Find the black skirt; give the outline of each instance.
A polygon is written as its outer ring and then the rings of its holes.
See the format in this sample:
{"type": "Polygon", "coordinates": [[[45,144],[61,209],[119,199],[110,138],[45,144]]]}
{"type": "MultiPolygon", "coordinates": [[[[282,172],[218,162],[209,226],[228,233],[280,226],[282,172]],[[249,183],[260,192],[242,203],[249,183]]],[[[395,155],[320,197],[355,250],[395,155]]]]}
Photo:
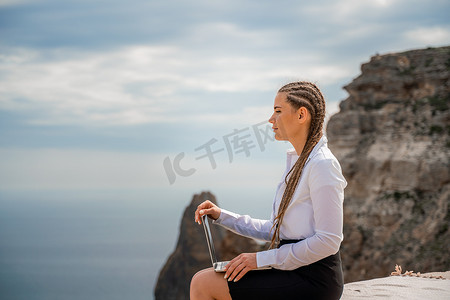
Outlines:
{"type": "MultiPolygon", "coordinates": [[[[230,293],[233,300],[247,299],[300,299],[323,300],[333,300],[340,299],[343,291],[343,275],[340,255],[339,252],[314,263],[289,271],[275,269],[252,271],[248,272],[237,282],[228,282],[230,293]]],[[[282,240],[279,247],[285,244],[298,242],[298,240],[282,240]]]]}

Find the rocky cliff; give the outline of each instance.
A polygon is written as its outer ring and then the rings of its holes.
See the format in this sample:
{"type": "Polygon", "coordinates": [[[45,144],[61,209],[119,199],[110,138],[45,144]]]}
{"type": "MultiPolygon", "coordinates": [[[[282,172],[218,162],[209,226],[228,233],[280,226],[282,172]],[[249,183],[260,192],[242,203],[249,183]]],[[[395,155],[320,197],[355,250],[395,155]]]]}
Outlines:
{"type": "Polygon", "coordinates": [[[450,269],[450,161],[450,46],[374,56],[369,62],[362,65],[362,74],[345,87],[349,95],[340,105],[340,112],[330,119],[327,128],[330,148],[340,161],[348,184],[345,193],[344,213],[345,217],[344,231],[345,237],[342,247],[342,256],[345,267],[345,282],[384,276],[396,263],[421,272],[450,269]]]}
{"type": "MultiPolygon", "coordinates": [[[[205,268],[211,267],[211,263],[203,227],[194,222],[194,213],[198,205],[204,201],[209,200],[217,204],[215,196],[208,192],[204,192],[194,196],[190,204],[185,210],[181,222],[179,235],[177,244],[175,249],[160,272],[155,289],[155,299],[167,300],[178,299],[176,300],[189,299],[189,291],[190,281],[193,275],[198,271],[205,268]]],[[[233,258],[239,254],[245,252],[255,252],[260,250],[260,247],[252,240],[237,235],[218,226],[212,225],[211,229],[219,260],[228,260],[233,258]]]]}

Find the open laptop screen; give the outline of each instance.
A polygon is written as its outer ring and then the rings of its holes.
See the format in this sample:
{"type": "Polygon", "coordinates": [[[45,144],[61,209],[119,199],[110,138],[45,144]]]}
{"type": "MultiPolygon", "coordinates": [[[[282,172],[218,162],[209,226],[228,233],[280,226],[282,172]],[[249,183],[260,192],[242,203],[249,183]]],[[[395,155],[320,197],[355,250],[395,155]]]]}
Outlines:
{"type": "Polygon", "coordinates": [[[217,261],[217,257],[215,252],[215,248],[213,242],[212,236],[209,224],[208,217],[205,215],[203,215],[202,218],[202,222],[205,233],[209,251],[211,259],[212,264],[214,265],[217,261]]]}

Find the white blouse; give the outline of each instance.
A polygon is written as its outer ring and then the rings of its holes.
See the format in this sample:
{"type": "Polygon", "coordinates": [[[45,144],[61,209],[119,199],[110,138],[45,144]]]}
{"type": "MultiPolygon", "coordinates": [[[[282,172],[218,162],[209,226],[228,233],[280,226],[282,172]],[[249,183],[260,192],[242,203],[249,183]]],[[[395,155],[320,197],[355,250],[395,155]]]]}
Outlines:
{"type": "MultiPolygon", "coordinates": [[[[340,164],[327,146],[327,140],[324,135],[314,148],[309,156],[294,194],[285,214],[280,230],[280,239],[296,240],[304,239],[298,243],[286,244],[277,249],[273,249],[257,253],[257,267],[268,266],[284,270],[292,270],[313,263],[337,252],[343,239],[343,211],[344,189],[347,183],[342,174],[340,164]]],[[[214,222],[240,235],[267,241],[271,240],[273,233],[271,229],[286,186],[284,178],[299,157],[293,148],[287,152],[287,158],[286,169],[277,188],[270,220],[254,219],[247,215],[240,215],[221,209],[220,217],[214,222]]]]}

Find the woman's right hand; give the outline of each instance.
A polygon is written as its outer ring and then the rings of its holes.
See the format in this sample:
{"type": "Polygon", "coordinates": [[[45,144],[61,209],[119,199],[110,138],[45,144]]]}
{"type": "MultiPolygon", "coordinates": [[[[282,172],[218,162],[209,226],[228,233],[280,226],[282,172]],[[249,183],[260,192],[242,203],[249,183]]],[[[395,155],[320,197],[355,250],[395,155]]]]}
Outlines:
{"type": "Polygon", "coordinates": [[[195,221],[199,224],[201,224],[202,216],[205,215],[209,215],[207,216],[213,219],[216,220],[220,217],[221,209],[209,200],[206,200],[198,206],[195,212],[195,221]]]}

